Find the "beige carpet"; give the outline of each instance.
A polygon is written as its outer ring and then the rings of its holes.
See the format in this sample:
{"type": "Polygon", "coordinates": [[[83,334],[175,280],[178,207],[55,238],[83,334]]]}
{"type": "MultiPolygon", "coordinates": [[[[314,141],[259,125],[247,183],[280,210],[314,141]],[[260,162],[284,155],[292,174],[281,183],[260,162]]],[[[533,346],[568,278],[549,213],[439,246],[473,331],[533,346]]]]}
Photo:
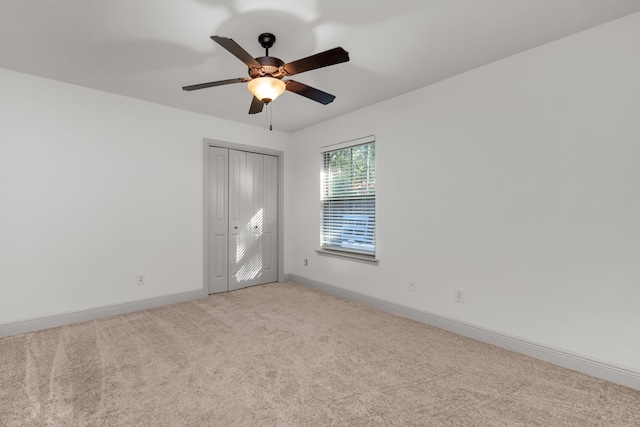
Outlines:
{"type": "Polygon", "coordinates": [[[103,426],[211,426],[247,425],[318,426],[322,425],[521,426],[640,426],[640,392],[590,377],[291,283],[260,286],[189,302],[106,319],[0,339],[0,426],[80,425],[103,426]]]}

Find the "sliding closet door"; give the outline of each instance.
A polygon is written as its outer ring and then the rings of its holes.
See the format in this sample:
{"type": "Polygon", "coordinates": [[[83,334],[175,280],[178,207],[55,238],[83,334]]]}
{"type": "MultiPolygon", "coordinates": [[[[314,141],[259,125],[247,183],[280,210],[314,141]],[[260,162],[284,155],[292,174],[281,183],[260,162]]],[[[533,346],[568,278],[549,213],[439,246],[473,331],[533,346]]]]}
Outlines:
{"type": "Polygon", "coordinates": [[[262,202],[263,184],[263,156],[259,154],[230,150],[230,166],[231,176],[230,199],[232,208],[230,233],[231,237],[229,256],[230,271],[229,290],[237,289],[262,283],[262,246],[263,212],[262,202]]]}
{"type": "Polygon", "coordinates": [[[229,291],[260,284],[278,281],[278,232],[277,228],[278,202],[278,157],[222,148],[210,147],[209,152],[209,196],[210,200],[209,239],[210,262],[209,267],[209,289],[211,293],[229,291]]]}

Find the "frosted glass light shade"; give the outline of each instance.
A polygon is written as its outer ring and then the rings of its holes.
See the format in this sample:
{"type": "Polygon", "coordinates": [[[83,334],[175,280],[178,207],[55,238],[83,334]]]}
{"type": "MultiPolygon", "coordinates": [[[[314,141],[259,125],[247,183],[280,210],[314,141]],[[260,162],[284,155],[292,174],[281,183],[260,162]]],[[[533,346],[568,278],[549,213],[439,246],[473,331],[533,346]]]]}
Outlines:
{"type": "Polygon", "coordinates": [[[275,99],[285,91],[286,87],[285,83],[278,79],[270,77],[259,77],[248,82],[248,89],[255,97],[267,104],[275,99]]]}

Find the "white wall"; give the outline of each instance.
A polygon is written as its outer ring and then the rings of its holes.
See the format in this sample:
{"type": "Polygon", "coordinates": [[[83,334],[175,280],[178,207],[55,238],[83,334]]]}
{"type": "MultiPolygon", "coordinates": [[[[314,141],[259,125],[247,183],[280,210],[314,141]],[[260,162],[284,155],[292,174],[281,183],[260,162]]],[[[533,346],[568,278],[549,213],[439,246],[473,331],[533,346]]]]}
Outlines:
{"type": "Polygon", "coordinates": [[[197,290],[203,286],[203,137],[285,151],[290,135],[212,118],[133,99],[0,69],[0,324],[197,290]],[[138,273],[146,274],[146,285],[136,287],[135,280],[138,273]]]}
{"type": "Polygon", "coordinates": [[[291,183],[287,209],[287,272],[311,279],[589,357],[640,371],[640,68],[640,14],[636,14],[295,133],[289,157],[295,182],[291,183]],[[319,147],[371,134],[377,135],[377,236],[379,267],[317,255],[319,232],[319,147]],[[453,288],[466,290],[466,304],[453,302],[453,288]],[[417,280],[418,292],[408,292],[408,279],[417,280]],[[309,258],[309,266],[303,266],[302,258],[309,258]]]}

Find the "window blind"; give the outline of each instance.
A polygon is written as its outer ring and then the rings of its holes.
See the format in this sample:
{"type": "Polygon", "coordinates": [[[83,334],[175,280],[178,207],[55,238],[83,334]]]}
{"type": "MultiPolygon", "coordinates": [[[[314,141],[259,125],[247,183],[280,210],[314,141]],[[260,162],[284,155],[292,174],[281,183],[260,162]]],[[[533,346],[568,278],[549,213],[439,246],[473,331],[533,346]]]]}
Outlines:
{"type": "Polygon", "coordinates": [[[376,184],[375,169],[375,142],[371,139],[365,143],[360,142],[346,147],[342,144],[336,148],[322,151],[321,217],[321,248],[330,249],[374,255],[375,251],[375,188],[376,184]]]}

